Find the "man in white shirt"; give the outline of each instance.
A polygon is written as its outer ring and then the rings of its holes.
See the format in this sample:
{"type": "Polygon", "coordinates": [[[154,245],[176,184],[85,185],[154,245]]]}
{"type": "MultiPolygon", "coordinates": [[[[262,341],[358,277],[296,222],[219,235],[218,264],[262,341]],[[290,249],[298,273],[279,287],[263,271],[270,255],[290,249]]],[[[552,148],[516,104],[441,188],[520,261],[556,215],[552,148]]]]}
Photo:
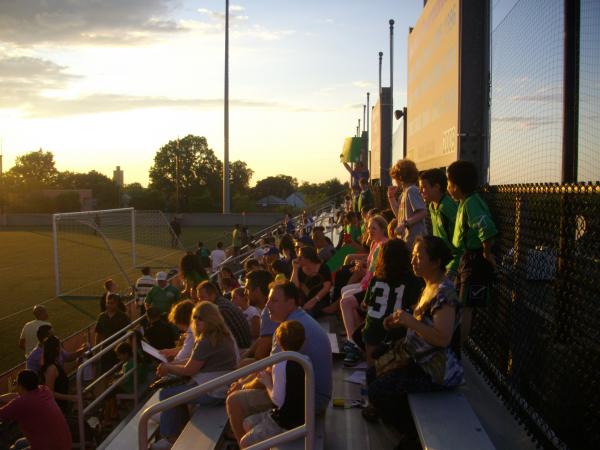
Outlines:
{"type": "MultiPolygon", "coordinates": [[[[137,279],[135,286],[135,291],[136,303],[140,309],[143,307],[146,296],[151,289],[156,285],[156,281],[150,274],[150,267],[144,267],[141,271],[143,276],[137,279]]],[[[142,313],[144,312],[140,311],[142,313]]]]}
{"type": "Polygon", "coordinates": [[[210,255],[212,271],[217,272],[222,262],[225,261],[226,257],[225,251],[222,249],[223,245],[222,241],[217,243],[217,248],[212,251],[210,255]]]}
{"type": "Polygon", "coordinates": [[[38,342],[37,337],[37,331],[40,326],[45,325],[51,325],[48,321],[48,314],[46,308],[42,305],[36,305],[33,309],[33,314],[36,319],[26,323],[23,328],[20,336],[19,347],[25,351],[25,356],[27,356],[36,346],[38,342]]]}

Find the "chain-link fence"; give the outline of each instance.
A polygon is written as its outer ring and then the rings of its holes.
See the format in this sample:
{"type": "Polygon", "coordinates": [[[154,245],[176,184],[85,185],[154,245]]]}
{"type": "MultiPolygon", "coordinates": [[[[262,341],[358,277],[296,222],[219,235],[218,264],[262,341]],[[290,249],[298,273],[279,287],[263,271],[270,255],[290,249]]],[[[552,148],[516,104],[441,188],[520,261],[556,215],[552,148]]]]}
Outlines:
{"type": "Polygon", "coordinates": [[[491,187],[485,193],[500,233],[497,242],[498,274],[490,306],[476,310],[467,352],[475,363],[520,422],[524,423],[538,443],[546,448],[568,448],[577,449],[598,448],[600,438],[600,288],[600,183],[569,185],[517,185],[491,187]]]}

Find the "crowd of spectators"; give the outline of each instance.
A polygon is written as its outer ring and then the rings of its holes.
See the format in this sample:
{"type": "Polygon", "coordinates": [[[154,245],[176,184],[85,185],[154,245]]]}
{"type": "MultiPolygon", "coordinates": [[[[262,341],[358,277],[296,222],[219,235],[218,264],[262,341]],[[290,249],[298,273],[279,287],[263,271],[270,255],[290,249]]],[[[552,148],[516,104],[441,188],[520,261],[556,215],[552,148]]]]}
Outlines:
{"type": "MultiPolygon", "coordinates": [[[[492,244],[497,231],[485,202],[477,193],[477,174],[473,164],[458,160],[445,171],[433,169],[420,172],[411,160],[398,161],[389,172],[395,185],[387,189],[388,208],[375,208],[375,197],[368,184],[368,174],[360,164],[352,170],[352,193],[345,197],[339,218],[342,231],[336,244],[306,211],[297,221],[287,215],[277,233],[263,238],[256,246],[248,243],[241,226],[236,226],[232,237],[233,261],[245,257],[241,271],[231,268],[221,241],[211,253],[200,241],[197,251],[184,254],[176,271],[152,273],[146,266],[135,285],[135,300],[143,315],[143,338],[169,360],[156,367],[156,377],[179,380],[161,390],[160,399],[168,398],[213,378],[283,350],[297,350],[312,362],[314,371],[316,415],[323,415],[332,397],[332,360],[330,340],[316,319],[327,315],[339,318],[345,330],[344,365],[352,366],[366,359],[369,404],[362,410],[366,421],[382,419],[399,427],[407,441],[416,439],[408,408],[407,393],[450,388],[463,382],[459,343],[468,337],[472,308],[485,305],[495,266],[492,244]]],[[[242,449],[304,422],[304,375],[298,363],[283,362],[195,399],[191,404],[164,411],[159,422],[162,439],[152,446],[157,449],[171,447],[189,419],[192,408],[225,404],[233,436],[242,449]]],[[[19,344],[27,353],[27,370],[21,374],[18,396],[0,411],[1,417],[19,417],[20,405],[38,402],[51,410],[47,417],[57,420],[48,400],[50,394],[66,415],[74,400],[63,365],[83,355],[84,347],[73,353],[65,352],[54,334],[44,307],[34,307],[34,320],[25,325],[19,344]]],[[[114,280],[107,280],[95,332],[95,343],[107,345],[112,337],[130,323],[114,280]]],[[[101,370],[106,371],[122,365],[121,374],[134,367],[132,348],[127,343],[101,357],[101,370]]],[[[17,418],[27,439],[32,439],[26,420],[17,418]]],[[[120,389],[131,392],[131,379],[120,389]]]]}

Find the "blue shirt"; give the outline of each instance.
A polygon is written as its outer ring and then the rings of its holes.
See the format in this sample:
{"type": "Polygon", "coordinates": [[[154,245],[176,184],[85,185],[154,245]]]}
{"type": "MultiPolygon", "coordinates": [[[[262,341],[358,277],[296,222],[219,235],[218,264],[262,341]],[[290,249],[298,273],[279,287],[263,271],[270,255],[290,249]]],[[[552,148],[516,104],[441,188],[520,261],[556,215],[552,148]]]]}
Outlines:
{"type": "Polygon", "coordinates": [[[259,333],[260,337],[269,336],[273,336],[279,324],[271,320],[269,314],[268,309],[266,306],[262,309],[261,316],[261,320],[260,329],[259,333]]]}
{"type": "MultiPolygon", "coordinates": [[[[331,398],[332,388],[332,352],[329,338],[318,322],[302,309],[298,308],[289,315],[285,320],[295,320],[302,324],[305,331],[305,342],[299,352],[309,357],[312,364],[315,378],[315,411],[322,414],[326,409],[331,398]]],[[[276,344],[272,349],[272,353],[282,351],[276,344]]]]}

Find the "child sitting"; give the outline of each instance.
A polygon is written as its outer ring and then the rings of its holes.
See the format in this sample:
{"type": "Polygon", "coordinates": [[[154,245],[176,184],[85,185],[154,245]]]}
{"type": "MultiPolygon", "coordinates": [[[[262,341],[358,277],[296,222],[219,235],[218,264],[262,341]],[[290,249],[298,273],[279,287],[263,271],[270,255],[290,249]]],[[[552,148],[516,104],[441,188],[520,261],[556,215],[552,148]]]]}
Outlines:
{"type": "MultiPolygon", "coordinates": [[[[297,362],[288,360],[276,364],[268,370],[259,373],[259,379],[264,385],[271,400],[276,407],[270,411],[266,411],[247,417],[242,424],[246,433],[240,441],[240,448],[246,448],[264,440],[304,424],[305,384],[305,377],[303,368],[297,362]]],[[[292,320],[281,323],[277,329],[275,336],[278,345],[285,351],[299,351],[305,341],[305,334],[304,327],[297,321],[292,320]]]]}
{"type": "Polygon", "coordinates": [[[260,311],[255,307],[249,305],[249,299],[246,295],[243,288],[239,287],[232,291],[232,303],[236,306],[241,309],[250,327],[252,338],[254,339],[258,338],[260,330],[260,311]]]}

